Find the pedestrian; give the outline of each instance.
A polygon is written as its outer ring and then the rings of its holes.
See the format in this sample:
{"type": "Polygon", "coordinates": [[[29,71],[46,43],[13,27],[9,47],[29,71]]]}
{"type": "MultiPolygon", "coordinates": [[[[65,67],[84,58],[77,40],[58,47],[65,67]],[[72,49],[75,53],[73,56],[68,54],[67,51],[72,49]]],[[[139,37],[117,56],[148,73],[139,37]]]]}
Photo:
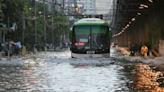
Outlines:
{"type": "Polygon", "coordinates": [[[130,52],[130,56],[135,56],[135,52],[136,50],[134,45],[132,43],[131,49],[130,47],[131,54],[130,52]]]}
{"type": "Polygon", "coordinates": [[[141,47],[141,55],[145,57],[147,57],[148,49],[148,47],[144,45],[141,47]]]}
{"type": "Polygon", "coordinates": [[[19,51],[19,47],[17,45],[15,48],[15,55],[18,55],[19,51]]]}

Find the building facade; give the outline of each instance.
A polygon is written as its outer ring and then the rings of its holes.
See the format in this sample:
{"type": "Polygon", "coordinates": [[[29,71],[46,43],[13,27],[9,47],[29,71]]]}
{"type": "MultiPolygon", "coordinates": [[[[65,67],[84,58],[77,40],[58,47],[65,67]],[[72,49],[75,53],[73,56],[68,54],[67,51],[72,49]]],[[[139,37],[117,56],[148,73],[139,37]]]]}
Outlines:
{"type": "Polygon", "coordinates": [[[83,10],[81,10],[83,14],[84,13],[86,15],[92,15],[96,14],[96,0],[77,0],[77,6],[83,7],[83,10]]]}
{"type": "Polygon", "coordinates": [[[96,0],[96,14],[108,14],[111,9],[111,7],[113,3],[112,4],[113,0],[102,0],[104,1],[100,0],[96,0]]]}

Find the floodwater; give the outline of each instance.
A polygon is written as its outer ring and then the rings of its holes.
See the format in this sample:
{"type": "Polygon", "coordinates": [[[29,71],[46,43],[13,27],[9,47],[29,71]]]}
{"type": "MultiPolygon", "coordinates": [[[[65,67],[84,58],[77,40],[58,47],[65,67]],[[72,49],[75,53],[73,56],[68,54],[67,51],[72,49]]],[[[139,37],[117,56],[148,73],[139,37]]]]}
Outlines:
{"type": "Polygon", "coordinates": [[[65,50],[61,52],[43,52],[36,55],[32,55],[24,58],[20,58],[8,60],[0,60],[0,92],[114,92],[121,91],[125,92],[134,91],[151,91],[158,90],[162,90],[163,80],[163,74],[162,70],[160,70],[162,66],[157,66],[150,64],[144,64],[139,61],[133,62],[123,59],[117,58],[124,55],[119,51],[112,47],[111,52],[111,58],[86,58],[80,59],[70,58],[70,54],[71,54],[69,50],[65,50]]]}

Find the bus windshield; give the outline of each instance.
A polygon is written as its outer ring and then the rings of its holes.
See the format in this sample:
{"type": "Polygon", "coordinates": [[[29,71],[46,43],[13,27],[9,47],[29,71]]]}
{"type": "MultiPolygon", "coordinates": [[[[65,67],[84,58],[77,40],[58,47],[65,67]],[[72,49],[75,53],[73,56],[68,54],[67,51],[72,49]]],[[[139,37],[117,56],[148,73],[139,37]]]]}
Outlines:
{"type": "Polygon", "coordinates": [[[105,47],[108,47],[108,37],[107,33],[108,31],[108,27],[104,26],[93,26],[91,27],[92,31],[91,38],[92,36],[91,40],[92,48],[95,49],[101,49],[105,47]]]}
{"type": "Polygon", "coordinates": [[[108,46],[108,37],[107,33],[108,31],[108,27],[106,26],[75,26],[74,29],[74,35],[75,33],[74,38],[75,36],[74,41],[74,46],[77,46],[78,48],[91,49],[101,49],[108,46]]]}
{"type": "Polygon", "coordinates": [[[81,48],[85,48],[83,47],[90,49],[90,39],[89,41],[90,37],[90,26],[77,26],[74,28],[75,36],[74,35],[75,39],[73,40],[75,40],[74,45],[81,48]]]}

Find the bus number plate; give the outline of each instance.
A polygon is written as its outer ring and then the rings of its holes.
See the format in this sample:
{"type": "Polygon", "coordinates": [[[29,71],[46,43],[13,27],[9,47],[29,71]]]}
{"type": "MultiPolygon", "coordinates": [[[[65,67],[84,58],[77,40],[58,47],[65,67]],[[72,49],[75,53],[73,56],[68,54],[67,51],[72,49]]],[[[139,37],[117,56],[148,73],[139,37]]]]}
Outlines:
{"type": "Polygon", "coordinates": [[[95,51],[87,51],[86,54],[95,54],[95,51]]]}

